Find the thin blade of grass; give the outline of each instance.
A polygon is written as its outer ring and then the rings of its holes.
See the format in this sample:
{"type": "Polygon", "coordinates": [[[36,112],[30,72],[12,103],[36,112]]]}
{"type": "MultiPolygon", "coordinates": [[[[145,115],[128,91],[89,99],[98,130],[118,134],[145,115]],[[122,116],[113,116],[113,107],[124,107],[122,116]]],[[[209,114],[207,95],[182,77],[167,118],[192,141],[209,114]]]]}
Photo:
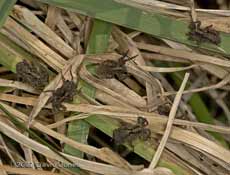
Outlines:
{"type": "Polygon", "coordinates": [[[10,13],[13,7],[13,6],[16,2],[16,0],[2,0],[0,3],[0,28],[2,27],[7,17],[10,13]]]}
{"type": "Polygon", "coordinates": [[[169,116],[168,121],[165,132],[160,143],[152,160],[149,167],[150,169],[154,169],[156,166],[159,160],[165,146],[169,137],[170,133],[172,129],[173,121],[175,117],[180,101],[182,96],[182,94],[184,90],[189,77],[189,73],[186,73],[184,79],[176,96],[174,99],[173,105],[170,112],[169,116]]]}

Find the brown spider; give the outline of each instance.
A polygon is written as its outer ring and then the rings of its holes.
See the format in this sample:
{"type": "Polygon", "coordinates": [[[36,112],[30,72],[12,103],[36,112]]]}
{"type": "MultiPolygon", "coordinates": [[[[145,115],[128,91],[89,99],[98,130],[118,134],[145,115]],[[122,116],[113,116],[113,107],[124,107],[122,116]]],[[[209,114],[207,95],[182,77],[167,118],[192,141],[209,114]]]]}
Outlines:
{"type": "Polygon", "coordinates": [[[36,89],[40,90],[44,88],[49,82],[49,75],[46,67],[41,64],[36,62],[30,62],[24,59],[22,62],[17,63],[16,68],[17,78],[18,80],[31,85],[32,86],[36,89]]]}
{"type": "Polygon", "coordinates": [[[62,79],[63,83],[62,86],[53,91],[44,91],[47,92],[52,92],[52,95],[48,102],[52,104],[52,109],[53,113],[55,113],[59,112],[61,108],[65,111],[66,107],[62,105],[62,102],[68,102],[73,101],[73,99],[76,94],[76,90],[77,86],[75,82],[73,81],[73,76],[71,73],[72,79],[72,80],[66,80],[62,74],[62,79]]]}
{"type": "Polygon", "coordinates": [[[116,78],[121,81],[128,77],[129,75],[126,68],[125,63],[128,61],[132,60],[134,58],[138,56],[136,55],[132,57],[128,57],[128,50],[123,56],[118,59],[118,61],[111,60],[107,60],[101,63],[98,67],[96,71],[97,76],[101,79],[109,79],[116,78]]]}
{"type": "Polygon", "coordinates": [[[122,126],[118,128],[113,131],[113,138],[116,144],[120,145],[121,144],[126,143],[124,142],[131,144],[132,146],[132,142],[137,139],[139,139],[145,141],[149,139],[151,135],[151,133],[150,129],[146,128],[147,124],[148,126],[148,122],[145,118],[141,117],[138,117],[137,119],[137,123],[134,125],[126,123],[122,123],[124,124],[122,126]]]}
{"type": "Polygon", "coordinates": [[[189,41],[190,40],[192,40],[197,42],[197,44],[203,43],[204,42],[211,43],[217,45],[218,45],[222,42],[221,41],[220,33],[211,27],[213,26],[211,25],[204,28],[201,28],[201,22],[199,21],[195,21],[197,22],[191,22],[189,26],[190,31],[187,33],[189,41]]]}

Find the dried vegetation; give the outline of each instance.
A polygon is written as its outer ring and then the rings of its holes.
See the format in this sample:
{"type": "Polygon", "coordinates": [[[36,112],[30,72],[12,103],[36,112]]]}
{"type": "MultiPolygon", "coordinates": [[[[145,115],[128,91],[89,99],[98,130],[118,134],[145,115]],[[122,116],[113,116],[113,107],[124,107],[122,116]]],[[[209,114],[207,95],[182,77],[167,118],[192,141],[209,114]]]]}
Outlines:
{"type": "MultiPolygon", "coordinates": [[[[0,99],[0,174],[82,174],[129,175],[159,174],[194,175],[198,174],[211,175],[225,175],[230,174],[230,153],[229,149],[230,139],[230,105],[229,98],[230,64],[229,57],[230,51],[225,49],[230,40],[223,33],[219,37],[219,31],[229,33],[226,20],[230,14],[227,10],[218,10],[193,9],[190,16],[190,4],[186,1],[158,1],[120,0],[115,2],[150,12],[158,7],[159,14],[172,17],[172,21],[181,20],[185,21],[187,26],[185,30],[189,30],[189,22],[191,31],[179,36],[183,39],[189,38],[186,45],[166,39],[160,35],[156,38],[149,34],[98,20],[67,9],[60,8],[33,0],[20,0],[13,7],[12,12],[6,20],[0,31],[0,64],[0,84],[1,88],[0,99]],[[71,169],[67,164],[76,164],[71,169]],[[198,18],[201,23],[197,24],[198,18]]],[[[223,4],[218,6],[223,9],[223,4]]]]}

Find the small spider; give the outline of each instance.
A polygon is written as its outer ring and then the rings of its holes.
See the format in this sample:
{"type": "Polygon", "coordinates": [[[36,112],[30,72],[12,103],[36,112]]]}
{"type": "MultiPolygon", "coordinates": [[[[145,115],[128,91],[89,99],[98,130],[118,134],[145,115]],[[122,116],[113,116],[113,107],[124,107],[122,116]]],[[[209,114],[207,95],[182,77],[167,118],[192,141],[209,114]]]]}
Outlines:
{"type": "Polygon", "coordinates": [[[132,142],[137,139],[139,139],[145,141],[149,139],[151,135],[151,133],[150,129],[146,128],[147,124],[148,126],[148,122],[145,118],[141,117],[138,117],[137,119],[137,123],[134,125],[126,123],[122,123],[124,124],[122,126],[118,128],[113,131],[113,138],[116,144],[120,145],[121,144],[126,143],[124,142],[131,144],[132,146],[132,142]]]}
{"type": "Polygon", "coordinates": [[[67,80],[62,76],[62,80],[63,82],[62,86],[53,91],[44,91],[47,92],[52,92],[52,95],[48,102],[52,104],[52,109],[53,113],[56,113],[60,111],[60,109],[64,110],[64,111],[66,110],[65,106],[62,105],[62,102],[68,102],[73,101],[73,99],[76,94],[76,87],[77,87],[76,83],[73,81],[73,77],[71,73],[72,79],[72,80],[67,80]]]}
{"type": "Polygon", "coordinates": [[[192,40],[197,42],[197,44],[199,44],[205,42],[211,43],[217,45],[219,45],[221,42],[221,40],[219,32],[212,28],[212,25],[208,26],[204,28],[201,28],[201,22],[199,21],[195,21],[197,22],[191,22],[189,26],[190,31],[187,33],[189,41],[190,40],[192,40]]]}
{"type": "Polygon", "coordinates": [[[17,78],[18,80],[31,85],[32,86],[36,89],[41,90],[49,83],[49,77],[48,72],[46,67],[41,64],[36,62],[36,63],[32,61],[33,62],[30,62],[24,59],[22,62],[17,63],[16,68],[17,78]]]}
{"type": "Polygon", "coordinates": [[[125,63],[128,61],[132,60],[134,58],[138,56],[136,55],[132,57],[128,57],[128,50],[122,57],[118,59],[118,61],[111,60],[107,60],[101,63],[98,67],[96,71],[97,76],[101,79],[109,79],[116,78],[121,81],[128,77],[129,75],[126,68],[125,63]]]}
{"type": "Polygon", "coordinates": [[[160,114],[160,115],[164,115],[168,116],[170,112],[172,104],[171,105],[171,101],[167,100],[162,103],[158,105],[157,106],[156,110],[153,110],[156,112],[160,114]]]}

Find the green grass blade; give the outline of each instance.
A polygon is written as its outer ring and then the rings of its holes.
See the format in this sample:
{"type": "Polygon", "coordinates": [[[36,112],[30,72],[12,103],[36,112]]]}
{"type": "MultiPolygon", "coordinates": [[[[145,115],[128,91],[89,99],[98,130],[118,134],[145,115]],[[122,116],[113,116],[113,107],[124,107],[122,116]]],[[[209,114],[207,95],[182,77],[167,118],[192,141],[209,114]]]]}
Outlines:
{"type": "Polygon", "coordinates": [[[94,20],[94,26],[92,31],[91,36],[89,40],[89,44],[87,48],[87,53],[90,54],[97,54],[106,52],[108,47],[109,43],[110,34],[112,29],[112,25],[109,23],[104,22],[99,20],[94,20]]]}
{"type": "MultiPolygon", "coordinates": [[[[39,1],[54,5],[63,8],[104,21],[112,23],[129,28],[147,33],[157,37],[164,38],[171,40],[193,46],[197,45],[195,43],[188,40],[186,34],[188,31],[188,24],[184,22],[159,14],[154,11],[150,12],[144,11],[140,9],[123,4],[120,3],[114,0],[100,0],[100,3],[98,3],[98,0],[69,0],[65,1],[61,0],[39,0],[39,1]]],[[[225,54],[230,54],[230,49],[229,45],[230,41],[230,34],[221,33],[222,41],[220,47],[227,53],[225,54]]],[[[201,45],[201,47],[218,52],[217,47],[212,45],[207,44],[201,45]]]]}
{"type": "Polygon", "coordinates": [[[7,17],[10,13],[12,9],[14,4],[16,3],[16,0],[1,0],[0,3],[0,28],[2,27],[7,17]]]}
{"type": "MultiPolygon", "coordinates": [[[[192,95],[189,101],[189,103],[191,106],[193,111],[196,116],[196,117],[199,122],[211,124],[215,124],[213,117],[209,111],[206,105],[202,99],[199,94],[196,93],[192,95]]],[[[212,136],[222,144],[225,148],[229,148],[229,147],[224,138],[218,133],[213,132],[209,132],[212,136]]]]}
{"type": "Polygon", "coordinates": [[[33,57],[32,55],[27,52],[22,48],[18,46],[13,42],[7,38],[7,37],[0,33],[0,64],[2,65],[9,70],[13,71],[11,72],[16,72],[16,65],[17,63],[22,61],[23,58],[28,59],[32,59],[33,57]]]}
{"type": "MultiPolygon", "coordinates": [[[[198,93],[193,93],[193,94],[190,98],[188,102],[190,105],[198,121],[204,123],[211,124],[215,124],[213,117],[209,111],[208,108],[204,102],[201,97],[198,93]]],[[[181,85],[183,74],[185,73],[182,72],[178,73],[174,73],[170,74],[170,75],[178,87],[179,87],[180,83],[181,85]]],[[[225,140],[219,133],[209,132],[214,138],[222,144],[225,148],[229,148],[229,147],[225,140]]]]}
{"type": "MultiPolygon", "coordinates": [[[[87,53],[92,53],[90,54],[97,53],[102,53],[106,51],[108,46],[108,43],[111,31],[111,24],[107,23],[97,20],[95,20],[94,23],[91,35],[90,36],[89,43],[87,49],[87,53]]],[[[79,142],[83,143],[87,143],[87,139],[88,137],[90,125],[86,122],[83,120],[78,120],[80,121],[76,121],[69,123],[68,128],[68,137],[79,142]]],[[[78,88],[81,88],[82,92],[89,96],[90,97],[94,98],[95,94],[95,88],[91,86],[85,82],[81,80],[78,88]]],[[[83,158],[84,154],[80,151],[73,148],[67,145],[66,144],[65,149],[66,152],[76,156],[81,157],[83,158]]],[[[95,68],[91,66],[90,68],[90,72],[94,72],[95,68]]],[[[83,63],[90,66],[88,62],[83,63]]],[[[76,99],[76,103],[79,103],[78,99],[77,101],[76,99]]]]}
{"type": "MultiPolygon", "coordinates": [[[[68,124],[67,136],[72,139],[82,143],[87,143],[88,134],[89,130],[89,124],[84,122],[83,120],[75,121],[74,121],[68,124]]],[[[84,157],[84,153],[74,148],[69,145],[65,144],[64,148],[64,152],[72,155],[78,157],[82,158],[84,157]]]]}

